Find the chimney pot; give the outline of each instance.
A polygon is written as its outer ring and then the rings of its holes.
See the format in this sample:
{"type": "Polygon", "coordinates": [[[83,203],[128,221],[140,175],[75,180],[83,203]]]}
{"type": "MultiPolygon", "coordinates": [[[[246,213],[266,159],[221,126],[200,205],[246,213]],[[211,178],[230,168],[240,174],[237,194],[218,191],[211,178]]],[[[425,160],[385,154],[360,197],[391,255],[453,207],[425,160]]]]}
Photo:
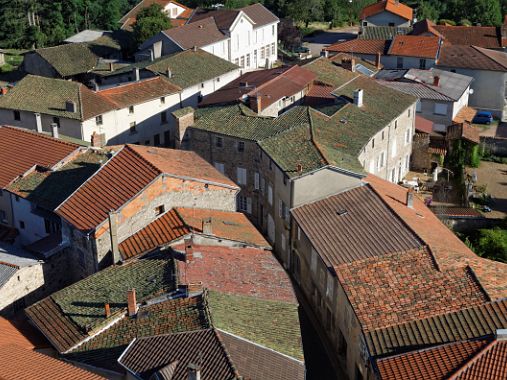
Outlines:
{"type": "Polygon", "coordinates": [[[185,254],[186,262],[189,262],[193,260],[193,245],[192,238],[186,238],[185,240],[184,238],[185,250],[185,254]]]}
{"type": "Polygon", "coordinates": [[[138,310],[136,296],[136,292],[135,287],[127,292],[127,303],[128,315],[131,317],[136,315],[138,310]]]}
{"type": "Polygon", "coordinates": [[[41,114],[39,113],[35,113],[36,125],[36,130],[38,133],[42,133],[43,131],[42,127],[42,123],[41,114]]]}
{"type": "Polygon", "coordinates": [[[438,87],[440,82],[440,77],[438,76],[434,76],[433,81],[433,86],[434,86],[438,87]]]}
{"type": "Polygon", "coordinates": [[[52,137],[56,138],[57,140],[59,137],[58,124],[56,123],[51,123],[51,129],[52,137]]]}
{"type": "Polygon", "coordinates": [[[301,164],[297,164],[297,173],[302,173],[303,170],[303,166],[301,164]]]}
{"type": "Polygon", "coordinates": [[[167,72],[166,70],[167,76],[168,78],[172,78],[172,72],[170,68],[168,66],[167,68],[167,72]]]}
{"type": "Polygon", "coordinates": [[[203,219],[202,224],[202,230],[203,234],[208,235],[212,235],[212,218],[211,217],[203,219]]]}
{"type": "Polygon", "coordinates": [[[104,307],[105,309],[105,318],[109,318],[111,315],[110,307],[109,303],[105,303],[104,307]]]}
{"type": "Polygon", "coordinates": [[[380,69],[381,67],[381,53],[379,52],[377,52],[376,57],[375,65],[377,69],[380,69]]]}
{"type": "Polygon", "coordinates": [[[414,190],[413,188],[409,188],[406,194],[406,206],[410,208],[413,208],[414,196],[414,190]]]}
{"type": "Polygon", "coordinates": [[[362,107],[363,105],[363,96],[364,92],[363,89],[356,89],[354,92],[354,104],[358,107],[362,107]]]}
{"type": "Polygon", "coordinates": [[[140,72],[139,67],[138,69],[137,67],[133,69],[134,77],[136,82],[140,81],[140,72]]]}

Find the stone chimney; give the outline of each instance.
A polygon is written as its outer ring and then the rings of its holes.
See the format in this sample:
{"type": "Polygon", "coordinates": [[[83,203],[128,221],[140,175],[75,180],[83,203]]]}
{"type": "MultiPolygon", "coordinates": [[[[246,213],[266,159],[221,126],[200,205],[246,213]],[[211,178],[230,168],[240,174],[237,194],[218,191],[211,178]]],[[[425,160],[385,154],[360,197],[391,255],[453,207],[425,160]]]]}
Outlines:
{"type": "Polygon", "coordinates": [[[111,250],[112,254],[113,264],[115,264],[121,261],[118,245],[118,213],[115,211],[109,211],[109,230],[110,234],[111,250]]]}
{"type": "Polygon", "coordinates": [[[297,169],[296,169],[298,174],[301,174],[303,171],[303,166],[301,164],[297,164],[297,169]]]}
{"type": "Polygon", "coordinates": [[[133,70],[134,79],[136,82],[140,81],[140,72],[139,68],[135,67],[133,70]]]}
{"type": "Polygon", "coordinates": [[[105,318],[109,318],[111,315],[110,307],[109,303],[105,303],[104,307],[105,311],[105,318]]]}
{"type": "Polygon", "coordinates": [[[433,86],[434,86],[438,87],[440,82],[440,77],[437,75],[436,74],[433,78],[433,86]]]}
{"type": "Polygon", "coordinates": [[[409,188],[406,194],[406,206],[410,208],[413,208],[414,196],[414,190],[413,188],[409,188]]]}
{"type": "Polygon", "coordinates": [[[128,316],[132,317],[136,315],[138,310],[137,302],[136,297],[136,291],[133,287],[133,289],[127,291],[127,304],[128,316]]]}
{"type": "Polygon", "coordinates": [[[106,145],[106,140],[105,133],[100,133],[100,134],[95,131],[94,131],[91,137],[91,146],[94,147],[102,147],[106,145]]]}
{"type": "Polygon", "coordinates": [[[212,235],[212,218],[211,217],[203,219],[202,224],[202,230],[203,234],[208,235],[212,235]]]}
{"type": "Polygon", "coordinates": [[[199,366],[198,366],[194,364],[189,364],[188,369],[188,380],[200,380],[201,378],[201,374],[199,366]]]}
{"type": "Polygon", "coordinates": [[[172,112],[173,117],[175,118],[176,124],[176,149],[182,148],[184,138],[185,138],[186,131],[188,127],[192,127],[194,124],[194,109],[191,107],[185,107],[185,108],[172,112]]]}
{"type": "Polygon", "coordinates": [[[186,238],[184,239],[185,249],[185,255],[186,261],[187,263],[193,260],[193,244],[191,236],[190,238],[186,238]]]}
{"type": "Polygon", "coordinates": [[[65,104],[65,108],[66,112],[73,113],[75,113],[77,111],[77,107],[75,102],[71,100],[67,100],[65,104]]]}
{"type": "Polygon", "coordinates": [[[363,89],[356,89],[354,92],[354,104],[358,107],[362,107],[363,105],[363,96],[364,92],[363,89]]]}
{"type": "Polygon", "coordinates": [[[39,113],[35,113],[36,126],[36,130],[38,133],[42,133],[43,131],[42,127],[42,123],[41,114],[39,113]]]}
{"type": "Polygon", "coordinates": [[[377,52],[376,56],[375,65],[377,69],[381,69],[381,52],[377,52]]]}
{"type": "Polygon", "coordinates": [[[59,138],[59,134],[58,125],[57,123],[51,123],[51,131],[52,137],[53,137],[57,139],[59,138]]]}
{"type": "Polygon", "coordinates": [[[342,66],[343,68],[352,72],[355,72],[355,67],[356,63],[355,58],[351,58],[353,57],[349,58],[346,58],[342,60],[342,66]]]}

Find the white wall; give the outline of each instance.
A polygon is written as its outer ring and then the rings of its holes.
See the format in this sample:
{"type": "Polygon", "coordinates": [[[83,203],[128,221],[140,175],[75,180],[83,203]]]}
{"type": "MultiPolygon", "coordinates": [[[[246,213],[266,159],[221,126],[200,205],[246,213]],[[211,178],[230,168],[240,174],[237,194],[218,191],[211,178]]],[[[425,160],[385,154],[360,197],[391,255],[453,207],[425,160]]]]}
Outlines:
{"type": "MultiPolygon", "coordinates": [[[[381,63],[385,69],[394,69],[398,68],[397,64],[398,56],[391,55],[387,56],[385,55],[381,57],[381,63]]],[[[400,56],[403,60],[403,69],[408,69],[413,68],[420,69],[420,58],[414,57],[404,57],[400,56]]],[[[429,69],[435,66],[435,59],[431,59],[425,58],[425,69],[429,69]]]]}
{"type": "Polygon", "coordinates": [[[203,50],[209,53],[228,61],[230,60],[229,44],[229,40],[228,39],[224,39],[224,40],[216,42],[216,43],[202,47],[200,48],[203,50]]]}
{"type": "Polygon", "coordinates": [[[14,227],[18,228],[19,234],[19,242],[24,245],[30,244],[48,235],[46,232],[44,218],[38,215],[32,214],[32,203],[29,201],[12,193],[10,193],[13,212],[14,227]],[[21,228],[20,221],[24,222],[24,228],[21,228]]]}
{"type": "Polygon", "coordinates": [[[163,10],[164,10],[168,17],[173,18],[173,19],[178,17],[185,9],[180,6],[175,4],[171,2],[166,5],[163,10]]]}
{"type": "Polygon", "coordinates": [[[407,27],[411,25],[411,21],[408,20],[390,12],[384,11],[372,16],[365,18],[367,19],[362,20],[362,26],[389,26],[391,22],[396,26],[403,27],[407,27]],[[364,23],[368,23],[365,25],[364,23]]]}

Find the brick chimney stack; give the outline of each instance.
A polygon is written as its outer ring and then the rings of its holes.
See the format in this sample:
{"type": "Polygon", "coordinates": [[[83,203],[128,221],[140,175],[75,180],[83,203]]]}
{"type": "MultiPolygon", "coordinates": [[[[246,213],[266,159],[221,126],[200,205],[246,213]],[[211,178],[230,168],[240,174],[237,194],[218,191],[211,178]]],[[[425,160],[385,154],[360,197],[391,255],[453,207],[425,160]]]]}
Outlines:
{"type": "Polygon", "coordinates": [[[434,86],[438,87],[440,82],[440,77],[438,76],[434,76],[433,81],[433,86],[434,86]]]}
{"type": "Polygon", "coordinates": [[[138,310],[136,296],[136,291],[133,287],[133,289],[127,291],[127,303],[128,315],[131,317],[136,315],[138,310]]]}
{"type": "Polygon", "coordinates": [[[104,307],[105,311],[105,318],[109,318],[111,315],[110,307],[109,303],[105,303],[104,307]]]}

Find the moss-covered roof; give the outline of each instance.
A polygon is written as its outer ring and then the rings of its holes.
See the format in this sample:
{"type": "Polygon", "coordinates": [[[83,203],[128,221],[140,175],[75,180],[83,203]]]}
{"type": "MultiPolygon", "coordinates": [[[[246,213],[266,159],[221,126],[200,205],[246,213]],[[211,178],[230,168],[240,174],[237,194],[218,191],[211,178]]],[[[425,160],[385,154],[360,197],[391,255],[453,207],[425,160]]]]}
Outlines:
{"type": "Polygon", "coordinates": [[[106,319],[104,313],[104,304],[109,303],[112,315],[116,312],[125,310],[127,306],[127,290],[136,289],[137,301],[142,302],[156,295],[175,290],[176,286],[176,270],[174,261],[170,258],[159,256],[151,256],[118,266],[109,267],[53,294],[51,298],[57,303],[63,313],[84,331],[89,331],[101,325],[106,319]]]}
{"type": "Polygon", "coordinates": [[[311,71],[317,75],[317,80],[332,86],[336,88],[343,85],[349,81],[360,75],[360,74],[349,71],[341,68],[336,65],[330,61],[323,58],[319,58],[312,62],[303,66],[306,69],[311,71]]]}
{"type": "Polygon", "coordinates": [[[53,47],[37,49],[35,53],[39,55],[53,67],[61,77],[67,77],[87,72],[93,69],[97,65],[99,58],[97,54],[93,50],[97,47],[91,46],[87,43],[76,43],[72,44],[66,44],[53,47]]]}
{"type": "Polygon", "coordinates": [[[8,190],[17,194],[43,208],[52,211],[66,199],[83,183],[100,168],[102,162],[107,160],[106,154],[100,151],[89,150],[54,172],[37,170],[13,182],[7,189],[8,190]]]}
{"type": "Polygon", "coordinates": [[[193,113],[194,111],[192,107],[188,106],[181,109],[178,109],[172,112],[172,114],[176,117],[181,117],[190,113],[193,113]]]}
{"type": "Polygon", "coordinates": [[[301,337],[298,309],[296,304],[274,301],[263,300],[253,297],[233,295],[210,291],[209,296],[209,305],[215,327],[239,336],[295,358],[299,360],[303,360],[301,337]]]}

